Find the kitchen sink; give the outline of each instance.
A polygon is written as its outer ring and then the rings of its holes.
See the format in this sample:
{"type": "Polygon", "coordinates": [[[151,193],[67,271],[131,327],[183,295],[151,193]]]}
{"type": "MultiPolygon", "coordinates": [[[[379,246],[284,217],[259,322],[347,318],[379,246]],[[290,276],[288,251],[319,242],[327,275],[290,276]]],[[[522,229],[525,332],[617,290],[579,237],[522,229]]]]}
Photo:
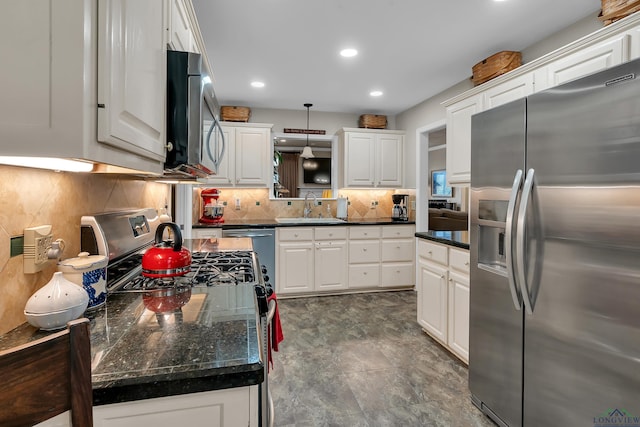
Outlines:
{"type": "Polygon", "coordinates": [[[315,224],[324,224],[345,223],[346,221],[341,219],[335,218],[308,217],[294,217],[292,218],[275,218],[276,222],[286,224],[306,224],[310,223],[315,224]]]}

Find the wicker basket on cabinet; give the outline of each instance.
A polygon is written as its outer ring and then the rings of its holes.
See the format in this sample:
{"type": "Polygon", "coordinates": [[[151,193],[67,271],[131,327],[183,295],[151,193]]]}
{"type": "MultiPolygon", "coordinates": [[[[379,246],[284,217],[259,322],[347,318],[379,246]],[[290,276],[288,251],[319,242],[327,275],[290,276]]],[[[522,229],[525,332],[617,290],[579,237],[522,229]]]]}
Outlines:
{"type": "Polygon", "coordinates": [[[233,106],[221,106],[221,118],[223,121],[242,122],[248,122],[251,114],[251,111],[249,107],[233,106]]]}
{"type": "Polygon", "coordinates": [[[602,9],[599,18],[605,25],[607,25],[640,10],[640,0],[601,0],[602,9]]]}
{"type": "Polygon", "coordinates": [[[483,83],[508,72],[520,66],[521,64],[521,53],[516,51],[501,51],[479,62],[472,67],[472,80],[475,86],[479,85],[483,83]]]}
{"type": "Polygon", "coordinates": [[[359,127],[362,128],[381,129],[385,129],[387,125],[387,115],[380,115],[364,114],[359,117],[359,127]]]}

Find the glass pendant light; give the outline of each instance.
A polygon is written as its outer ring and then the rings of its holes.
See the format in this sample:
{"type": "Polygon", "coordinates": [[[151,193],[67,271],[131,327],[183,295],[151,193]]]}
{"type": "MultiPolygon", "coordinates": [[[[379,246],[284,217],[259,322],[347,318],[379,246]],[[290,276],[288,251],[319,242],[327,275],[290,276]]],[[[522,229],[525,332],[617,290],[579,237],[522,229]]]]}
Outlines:
{"type": "MultiPolygon", "coordinates": [[[[305,159],[311,158],[315,157],[309,144],[309,111],[310,107],[314,104],[308,103],[303,104],[305,105],[303,106],[307,108],[307,126],[306,141],[306,145],[303,150],[300,156],[301,157],[305,159]]],[[[303,166],[304,168],[304,164],[303,162],[303,166]]]]}

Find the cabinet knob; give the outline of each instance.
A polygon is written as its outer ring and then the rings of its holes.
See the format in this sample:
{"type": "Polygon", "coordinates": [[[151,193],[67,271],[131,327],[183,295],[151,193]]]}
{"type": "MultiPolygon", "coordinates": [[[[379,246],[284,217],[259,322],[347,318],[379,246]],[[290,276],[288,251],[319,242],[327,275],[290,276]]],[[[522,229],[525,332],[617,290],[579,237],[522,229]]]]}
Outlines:
{"type": "Polygon", "coordinates": [[[450,282],[452,282],[452,279],[450,278],[447,280],[450,282]]]}
{"type": "Polygon", "coordinates": [[[294,234],[294,237],[298,237],[298,234],[294,234]]]}
{"type": "Polygon", "coordinates": [[[446,277],[443,275],[441,275],[440,278],[443,279],[446,277]]]}
{"type": "Polygon", "coordinates": [[[368,272],[363,272],[363,276],[364,274],[366,277],[367,273],[368,272]]]}
{"type": "Polygon", "coordinates": [[[399,274],[400,272],[400,270],[396,270],[396,273],[399,274]]]}
{"type": "Polygon", "coordinates": [[[366,252],[368,250],[365,248],[363,248],[363,252],[366,252]]]}
{"type": "Polygon", "coordinates": [[[469,264],[468,260],[467,262],[466,260],[464,263],[465,266],[468,266],[469,264]]]}
{"type": "Polygon", "coordinates": [[[430,255],[432,255],[432,251],[430,249],[427,253],[430,255]]]}
{"type": "Polygon", "coordinates": [[[396,246],[397,249],[400,249],[400,246],[396,246]]]}

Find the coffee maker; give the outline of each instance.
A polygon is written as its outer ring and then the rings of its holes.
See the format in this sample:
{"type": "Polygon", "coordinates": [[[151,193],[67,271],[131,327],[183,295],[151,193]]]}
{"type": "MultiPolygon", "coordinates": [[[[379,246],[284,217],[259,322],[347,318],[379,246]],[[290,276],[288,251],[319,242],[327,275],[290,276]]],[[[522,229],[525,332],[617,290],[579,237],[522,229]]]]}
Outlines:
{"type": "Polygon", "coordinates": [[[393,204],[392,213],[391,217],[393,221],[408,221],[408,203],[409,195],[405,194],[393,194],[392,197],[393,204]]]}
{"type": "Polygon", "coordinates": [[[202,214],[199,220],[202,223],[210,223],[215,224],[224,222],[223,216],[224,206],[218,202],[220,191],[214,188],[203,189],[201,193],[202,203],[202,214]]]}

